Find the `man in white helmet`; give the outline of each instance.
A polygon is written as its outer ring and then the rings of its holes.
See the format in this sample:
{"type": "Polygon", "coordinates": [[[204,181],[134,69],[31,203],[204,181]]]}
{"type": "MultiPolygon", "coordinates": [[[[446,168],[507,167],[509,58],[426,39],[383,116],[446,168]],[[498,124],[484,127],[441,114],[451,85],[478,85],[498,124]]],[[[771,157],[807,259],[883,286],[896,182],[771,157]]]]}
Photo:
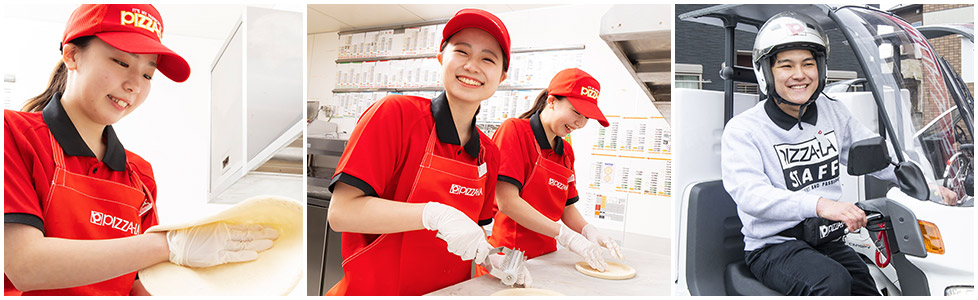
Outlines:
{"type": "MultiPolygon", "coordinates": [[[[769,19],[758,31],[753,50],[754,69],[760,90],[766,99],[729,121],[722,136],[722,175],[724,187],[736,202],[743,228],[746,262],[754,276],[769,288],[788,295],[879,295],[868,268],[855,251],[839,240],[815,246],[783,233],[801,224],[804,219],[816,217],[844,222],[850,232],[867,224],[865,212],[851,203],[838,201],[843,196],[839,179],[841,165],[846,165],[849,147],[852,143],[876,135],[853,119],[843,104],[820,95],[826,83],[826,59],[829,49],[827,36],[816,21],[807,16],[792,12],[783,12],[769,19]]],[[[896,181],[891,167],[870,175],[886,180],[896,181]]]]}

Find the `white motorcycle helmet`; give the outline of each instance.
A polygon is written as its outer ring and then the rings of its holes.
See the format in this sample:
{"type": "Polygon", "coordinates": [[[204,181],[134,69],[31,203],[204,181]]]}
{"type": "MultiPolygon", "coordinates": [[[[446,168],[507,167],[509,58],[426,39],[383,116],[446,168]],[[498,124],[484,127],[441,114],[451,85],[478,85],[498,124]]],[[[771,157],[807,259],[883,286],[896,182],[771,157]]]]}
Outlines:
{"type": "Polygon", "coordinates": [[[801,106],[799,114],[818,98],[826,84],[827,65],[826,60],[829,50],[828,37],[815,20],[806,15],[790,11],[780,13],[770,18],[759,30],[756,36],[752,52],[753,67],[761,93],[770,99],[774,99],[779,104],[785,103],[790,105],[801,106]],[[792,49],[806,49],[812,51],[818,70],[818,84],[817,88],[808,101],[803,104],[792,103],[785,100],[776,92],[771,67],[775,57],[779,52],[792,49]]]}

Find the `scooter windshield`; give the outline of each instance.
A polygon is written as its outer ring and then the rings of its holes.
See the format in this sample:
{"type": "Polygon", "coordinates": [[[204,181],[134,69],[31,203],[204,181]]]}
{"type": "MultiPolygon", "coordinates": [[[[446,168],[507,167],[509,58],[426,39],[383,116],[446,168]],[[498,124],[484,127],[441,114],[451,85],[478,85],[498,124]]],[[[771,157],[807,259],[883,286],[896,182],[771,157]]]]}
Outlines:
{"type": "Polygon", "coordinates": [[[881,95],[884,108],[896,135],[893,139],[902,145],[906,159],[915,161],[930,183],[943,185],[958,193],[961,204],[966,198],[967,180],[973,180],[972,147],[973,139],[970,121],[974,103],[969,92],[960,90],[962,85],[954,72],[930,45],[925,37],[903,20],[883,12],[857,7],[844,7],[835,12],[841,27],[847,27],[852,35],[850,42],[863,53],[866,65],[865,70],[867,78],[881,95]]]}

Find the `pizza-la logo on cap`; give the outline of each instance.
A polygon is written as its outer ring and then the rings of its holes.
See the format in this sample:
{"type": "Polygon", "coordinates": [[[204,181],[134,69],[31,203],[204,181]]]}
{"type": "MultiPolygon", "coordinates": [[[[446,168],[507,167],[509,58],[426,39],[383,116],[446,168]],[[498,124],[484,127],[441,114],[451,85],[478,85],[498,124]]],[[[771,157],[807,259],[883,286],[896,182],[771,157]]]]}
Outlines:
{"type": "Polygon", "coordinates": [[[120,24],[124,26],[132,26],[149,31],[154,34],[160,39],[162,39],[162,30],[161,23],[153,16],[137,8],[133,8],[131,11],[120,10],[120,24]]]}
{"type": "Polygon", "coordinates": [[[599,91],[595,88],[590,86],[582,86],[581,89],[580,93],[581,95],[595,100],[596,101],[599,95],[599,91]]]}

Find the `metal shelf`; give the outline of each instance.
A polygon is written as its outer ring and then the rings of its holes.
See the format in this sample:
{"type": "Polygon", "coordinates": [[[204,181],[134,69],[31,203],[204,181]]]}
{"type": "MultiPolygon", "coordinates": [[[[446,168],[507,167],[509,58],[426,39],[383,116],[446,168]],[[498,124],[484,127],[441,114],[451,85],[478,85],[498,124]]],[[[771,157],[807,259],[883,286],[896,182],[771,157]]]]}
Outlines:
{"type": "Polygon", "coordinates": [[[376,61],[401,60],[417,59],[435,58],[437,53],[427,53],[425,54],[404,55],[392,56],[380,56],[374,57],[356,58],[352,58],[338,59],[334,62],[339,63],[365,62],[376,61]]]}
{"type": "MultiPolygon", "coordinates": [[[[364,62],[376,61],[399,60],[420,59],[436,57],[437,53],[424,53],[422,54],[401,55],[391,56],[378,56],[374,57],[352,58],[338,59],[334,62],[339,63],[364,62]]],[[[521,53],[541,52],[552,51],[577,50],[584,50],[586,48],[582,43],[581,45],[572,45],[548,47],[532,47],[514,48],[510,50],[512,54],[521,53]]]]}

